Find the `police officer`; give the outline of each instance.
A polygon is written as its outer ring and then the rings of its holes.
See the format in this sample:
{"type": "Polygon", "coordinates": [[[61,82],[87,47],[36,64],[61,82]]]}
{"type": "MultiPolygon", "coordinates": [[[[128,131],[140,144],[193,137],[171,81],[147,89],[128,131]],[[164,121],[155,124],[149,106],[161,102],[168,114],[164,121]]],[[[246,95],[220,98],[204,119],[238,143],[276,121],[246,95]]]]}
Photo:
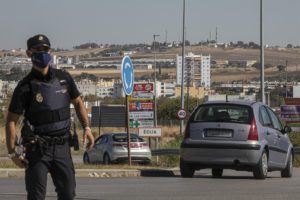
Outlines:
{"type": "Polygon", "coordinates": [[[45,199],[46,192],[47,174],[51,174],[59,200],[70,200],[75,198],[75,174],[70,151],[70,102],[74,105],[78,117],[84,130],[83,139],[84,144],[88,139],[87,149],[91,149],[94,143],[94,139],[88,124],[88,119],[86,111],[78,90],[70,74],[65,71],[55,69],[50,66],[51,57],[50,52],[51,48],[49,40],[45,35],[39,34],[28,39],[27,44],[27,56],[32,60],[32,67],[31,71],[24,79],[20,81],[15,89],[11,100],[7,117],[6,130],[7,145],[9,156],[16,165],[20,167],[26,167],[25,174],[25,180],[28,200],[38,200],[45,199]],[[23,115],[26,126],[31,128],[22,131],[23,140],[27,141],[25,157],[22,156],[16,152],[16,124],[21,115],[23,115]]]}

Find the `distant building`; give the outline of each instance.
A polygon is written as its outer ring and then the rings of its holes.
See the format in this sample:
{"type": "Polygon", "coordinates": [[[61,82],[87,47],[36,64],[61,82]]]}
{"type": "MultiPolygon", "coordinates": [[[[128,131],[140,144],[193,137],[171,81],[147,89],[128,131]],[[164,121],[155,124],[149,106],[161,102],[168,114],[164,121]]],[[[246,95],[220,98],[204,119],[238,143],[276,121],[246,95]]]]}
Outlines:
{"type": "MultiPolygon", "coordinates": [[[[188,88],[186,87],[184,87],[184,94],[186,95],[188,91],[189,88],[189,96],[192,97],[196,98],[201,99],[205,97],[205,89],[202,87],[198,87],[192,86],[188,88]]],[[[175,89],[175,97],[180,97],[181,95],[181,87],[176,86],[175,89]]]]}
{"type": "MultiPolygon", "coordinates": [[[[184,82],[186,86],[189,86],[194,85],[198,87],[201,87],[210,88],[211,82],[211,69],[210,54],[209,56],[197,55],[192,54],[194,53],[190,53],[186,55],[186,62],[184,74],[184,82]]],[[[182,75],[182,56],[177,55],[176,60],[176,83],[177,85],[181,85],[182,75]]]]}
{"type": "Polygon", "coordinates": [[[219,101],[223,100],[223,101],[227,99],[229,101],[239,100],[252,101],[256,101],[256,96],[255,94],[251,95],[227,95],[227,98],[225,94],[219,94],[217,95],[210,95],[205,97],[205,101],[219,101]]]}
{"type": "Polygon", "coordinates": [[[229,60],[228,65],[236,67],[249,67],[256,63],[258,61],[254,60],[229,60]]]}
{"type": "Polygon", "coordinates": [[[120,84],[120,80],[115,80],[113,79],[109,81],[106,81],[102,79],[97,82],[97,83],[87,79],[85,79],[78,82],[76,83],[78,88],[78,89],[83,96],[94,95],[95,95],[100,98],[109,97],[110,97],[114,98],[123,96],[122,91],[122,85],[120,84]]]}
{"type": "Polygon", "coordinates": [[[171,83],[167,83],[158,81],[156,83],[156,91],[157,97],[170,97],[175,96],[175,84],[171,83]]]}
{"type": "Polygon", "coordinates": [[[96,83],[90,80],[86,79],[84,79],[80,80],[80,81],[76,83],[78,89],[81,94],[81,95],[86,96],[91,95],[95,95],[96,93],[96,83]]]}
{"type": "Polygon", "coordinates": [[[300,98],[300,85],[296,85],[294,86],[293,87],[293,98],[300,98]]]}

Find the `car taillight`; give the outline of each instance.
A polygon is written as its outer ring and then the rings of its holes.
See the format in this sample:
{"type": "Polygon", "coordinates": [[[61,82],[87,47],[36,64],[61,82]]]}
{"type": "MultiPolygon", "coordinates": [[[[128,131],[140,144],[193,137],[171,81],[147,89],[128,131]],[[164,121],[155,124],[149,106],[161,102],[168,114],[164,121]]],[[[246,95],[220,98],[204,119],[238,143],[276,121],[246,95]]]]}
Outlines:
{"type": "Polygon", "coordinates": [[[184,139],[186,139],[190,137],[190,122],[188,121],[186,125],[185,131],[184,134],[184,139]]]}
{"type": "Polygon", "coordinates": [[[248,140],[251,140],[258,141],[258,132],[256,124],[256,121],[254,117],[253,118],[251,124],[249,133],[248,138],[248,140]]]}
{"type": "Polygon", "coordinates": [[[148,144],[146,143],[142,143],[142,147],[148,147],[148,144]]]}
{"type": "Polygon", "coordinates": [[[123,145],[122,144],[118,144],[116,143],[111,145],[114,147],[123,147],[123,145]]]}

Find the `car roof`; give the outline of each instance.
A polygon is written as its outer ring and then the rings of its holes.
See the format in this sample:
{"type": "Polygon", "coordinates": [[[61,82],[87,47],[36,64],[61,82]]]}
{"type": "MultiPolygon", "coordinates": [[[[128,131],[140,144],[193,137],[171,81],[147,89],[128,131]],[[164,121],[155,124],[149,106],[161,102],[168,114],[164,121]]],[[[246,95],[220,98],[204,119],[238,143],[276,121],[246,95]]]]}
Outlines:
{"type": "Polygon", "coordinates": [[[203,103],[203,105],[216,104],[229,104],[244,105],[251,106],[256,103],[261,103],[259,102],[254,101],[242,100],[228,100],[230,101],[223,100],[220,100],[216,101],[207,101],[203,103]]]}

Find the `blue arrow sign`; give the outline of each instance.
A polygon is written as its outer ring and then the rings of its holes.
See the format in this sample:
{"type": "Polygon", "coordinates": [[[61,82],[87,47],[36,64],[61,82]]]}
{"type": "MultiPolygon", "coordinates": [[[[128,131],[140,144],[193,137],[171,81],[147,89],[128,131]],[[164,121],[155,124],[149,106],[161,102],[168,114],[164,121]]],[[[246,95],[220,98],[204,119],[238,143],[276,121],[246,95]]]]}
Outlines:
{"type": "Polygon", "coordinates": [[[134,74],[133,65],[131,60],[129,56],[124,56],[122,62],[121,68],[121,72],[123,87],[124,91],[126,95],[131,95],[133,90],[134,74]]]}

